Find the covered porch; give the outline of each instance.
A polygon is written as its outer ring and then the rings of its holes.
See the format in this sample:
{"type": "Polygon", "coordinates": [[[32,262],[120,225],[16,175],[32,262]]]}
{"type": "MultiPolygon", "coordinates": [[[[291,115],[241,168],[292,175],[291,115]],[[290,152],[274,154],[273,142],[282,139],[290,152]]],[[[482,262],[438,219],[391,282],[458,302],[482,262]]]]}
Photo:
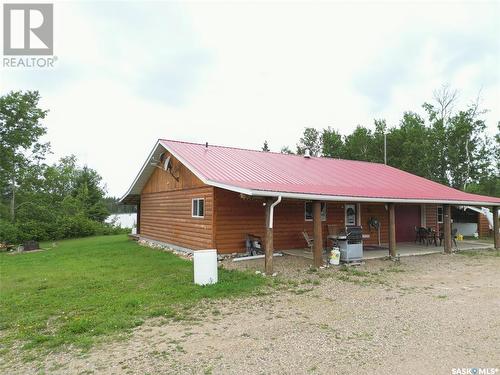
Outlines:
{"type": "MultiPolygon", "coordinates": [[[[362,259],[373,259],[386,258],[395,259],[401,257],[439,253],[450,254],[455,250],[469,250],[491,248],[500,249],[500,233],[497,219],[493,229],[493,243],[477,241],[457,241],[455,246],[455,234],[452,230],[452,220],[451,207],[459,205],[445,202],[382,202],[378,201],[362,202],[348,201],[344,202],[304,201],[307,216],[307,204],[309,204],[312,228],[310,242],[305,234],[308,248],[274,248],[274,233],[275,215],[279,215],[281,197],[275,198],[267,197],[264,204],[266,213],[265,217],[266,229],[264,238],[265,262],[265,269],[267,274],[273,274],[273,251],[278,250],[289,255],[301,256],[312,260],[315,267],[319,267],[325,264],[327,249],[331,248],[329,237],[339,238],[343,235],[334,235],[330,234],[330,225],[325,225],[327,204],[335,206],[344,206],[345,210],[339,226],[346,234],[352,226],[362,228],[362,259]],[[432,233],[433,243],[418,243],[417,228],[427,229],[432,233]],[[379,223],[378,230],[373,231],[371,222],[375,218],[379,223]],[[356,207],[354,213],[347,212],[351,207],[356,207]]],[[[498,206],[492,206],[493,216],[498,218],[498,206]]]]}
{"type": "MultiPolygon", "coordinates": [[[[412,242],[397,243],[397,256],[402,257],[415,256],[419,256],[440,253],[444,253],[444,246],[428,246],[412,242]]],[[[457,241],[456,251],[465,251],[489,249],[494,249],[494,243],[478,240],[465,240],[461,241],[457,241]]],[[[385,259],[389,257],[388,248],[384,247],[376,248],[369,246],[368,249],[364,249],[363,256],[363,260],[380,259],[385,259]]],[[[301,248],[299,249],[295,249],[281,250],[284,254],[313,260],[313,254],[308,248],[301,248]]],[[[326,260],[324,255],[324,260],[326,260]]]]}

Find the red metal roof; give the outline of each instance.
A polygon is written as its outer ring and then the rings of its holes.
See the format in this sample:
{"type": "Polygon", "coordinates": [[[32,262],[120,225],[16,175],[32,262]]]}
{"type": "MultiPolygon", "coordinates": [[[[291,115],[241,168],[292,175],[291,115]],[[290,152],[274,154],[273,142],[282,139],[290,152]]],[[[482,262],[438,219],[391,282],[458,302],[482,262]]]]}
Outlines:
{"type": "Polygon", "coordinates": [[[310,195],[333,196],[388,200],[394,199],[468,202],[478,202],[500,204],[500,198],[496,198],[463,192],[383,164],[367,162],[315,157],[307,158],[300,156],[227,147],[200,144],[168,140],[159,140],[161,144],[205,182],[215,186],[252,191],[254,195],[265,192],[310,195]]]}

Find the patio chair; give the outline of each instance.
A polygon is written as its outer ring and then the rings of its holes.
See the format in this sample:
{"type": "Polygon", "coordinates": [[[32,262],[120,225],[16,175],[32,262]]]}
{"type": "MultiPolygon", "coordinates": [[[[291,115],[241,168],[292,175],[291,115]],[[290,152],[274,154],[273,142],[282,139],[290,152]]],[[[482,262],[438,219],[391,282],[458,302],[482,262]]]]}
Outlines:
{"type": "Polygon", "coordinates": [[[437,246],[437,233],[435,229],[431,227],[429,227],[427,228],[428,236],[428,244],[430,244],[434,243],[435,246],[437,246]]]}
{"type": "MultiPolygon", "coordinates": [[[[456,242],[458,230],[457,228],[453,228],[451,233],[451,237],[455,248],[458,248],[457,242],[456,242]]],[[[440,231],[439,236],[439,246],[441,246],[444,238],[444,232],[442,231],[440,231]]]]}
{"type": "Polygon", "coordinates": [[[427,245],[428,245],[429,237],[429,233],[428,229],[423,227],[420,227],[414,226],[416,234],[415,243],[418,241],[420,244],[424,243],[427,245]]]}
{"type": "Polygon", "coordinates": [[[338,241],[337,236],[340,234],[341,230],[337,225],[335,225],[329,224],[328,226],[327,224],[328,234],[326,240],[326,247],[328,247],[328,242],[329,240],[332,241],[332,245],[335,247],[339,246],[338,245],[338,241]]]}
{"type": "Polygon", "coordinates": [[[257,255],[262,252],[262,242],[261,237],[250,234],[247,234],[245,239],[246,251],[247,255],[254,256],[252,255],[257,255]]]}
{"type": "Polygon", "coordinates": [[[307,232],[305,231],[302,232],[302,233],[305,240],[307,244],[307,245],[310,249],[312,251],[314,244],[314,239],[310,238],[307,232]]]}

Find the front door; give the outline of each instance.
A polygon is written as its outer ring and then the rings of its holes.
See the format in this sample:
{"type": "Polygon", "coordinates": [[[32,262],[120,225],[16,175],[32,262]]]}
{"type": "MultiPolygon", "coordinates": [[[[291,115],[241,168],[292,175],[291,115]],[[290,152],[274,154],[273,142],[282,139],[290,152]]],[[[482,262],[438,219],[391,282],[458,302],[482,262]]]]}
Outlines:
{"type": "Polygon", "coordinates": [[[421,227],[420,210],[420,205],[396,205],[395,210],[396,238],[396,242],[413,242],[415,239],[415,227],[421,227]]]}

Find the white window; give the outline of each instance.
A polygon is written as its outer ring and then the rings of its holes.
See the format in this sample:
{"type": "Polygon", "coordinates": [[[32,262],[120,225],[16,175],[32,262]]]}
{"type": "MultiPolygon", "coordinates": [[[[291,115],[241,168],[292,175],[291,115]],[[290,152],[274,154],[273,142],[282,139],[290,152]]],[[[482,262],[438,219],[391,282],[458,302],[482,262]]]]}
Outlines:
{"type": "Polygon", "coordinates": [[[437,222],[439,223],[443,223],[443,208],[442,206],[438,206],[437,209],[437,222]]]}
{"type": "Polygon", "coordinates": [[[192,217],[198,217],[203,218],[204,216],[204,199],[202,198],[196,198],[192,200],[192,217]]]}
{"type": "MultiPolygon", "coordinates": [[[[313,219],[313,202],[305,202],[305,220],[308,221],[312,221],[313,219]]],[[[326,221],[326,202],[322,202],[321,205],[321,221],[326,221]]]]}
{"type": "Polygon", "coordinates": [[[357,205],[353,204],[346,204],[345,207],[345,225],[348,226],[355,226],[357,222],[357,205]]]}

